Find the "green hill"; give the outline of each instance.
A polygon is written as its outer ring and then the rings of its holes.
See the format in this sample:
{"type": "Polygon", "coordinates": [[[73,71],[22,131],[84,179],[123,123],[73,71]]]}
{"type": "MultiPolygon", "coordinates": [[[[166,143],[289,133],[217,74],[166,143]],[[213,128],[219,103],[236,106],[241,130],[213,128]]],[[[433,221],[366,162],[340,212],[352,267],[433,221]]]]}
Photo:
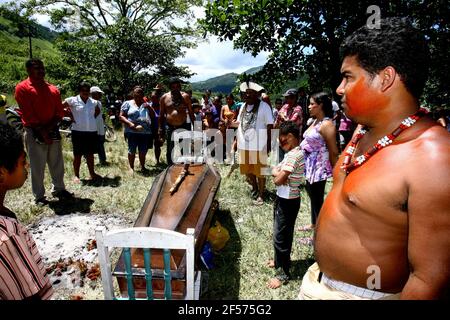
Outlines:
{"type": "MultiPolygon", "coordinates": [[[[195,82],[191,84],[193,91],[198,91],[203,92],[209,88],[212,92],[221,92],[227,94],[231,92],[237,83],[239,74],[235,73],[228,73],[223,75],[205,80],[206,81],[195,82]]],[[[247,70],[243,73],[249,74],[253,74],[261,70],[263,66],[259,66],[247,70]]]]}
{"type": "MultiPolygon", "coordinates": [[[[29,46],[28,31],[23,29],[19,22],[20,17],[4,8],[0,8],[0,93],[8,95],[9,104],[14,104],[13,95],[16,84],[27,77],[24,64],[29,57],[29,46]]],[[[31,41],[32,47],[33,57],[42,59],[46,66],[47,75],[46,78],[51,82],[57,84],[61,84],[66,73],[66,69],[54,44],[54,42],[58,34],[45,27],[33,22],[32,27],[33,36],[31,41]]]]}

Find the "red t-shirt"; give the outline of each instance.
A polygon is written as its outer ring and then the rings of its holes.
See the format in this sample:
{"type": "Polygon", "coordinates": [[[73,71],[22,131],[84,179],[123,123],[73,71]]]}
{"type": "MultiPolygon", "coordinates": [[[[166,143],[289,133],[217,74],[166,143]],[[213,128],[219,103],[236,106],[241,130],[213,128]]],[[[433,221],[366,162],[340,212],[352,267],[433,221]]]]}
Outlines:
{"type": "Polygon", "coordinates": [[[37,83],[32,82],[29,77],[27,79],[21,82],[16,86],[15,93],[15,98],[18,104],[22,114],[22,121],[25,127],[38,126],[44,126],[56,119],[59,120],[64,116],[64,112],[62,103],[60,93],[56,86],[52,85],[47,82],[37,83]]]}

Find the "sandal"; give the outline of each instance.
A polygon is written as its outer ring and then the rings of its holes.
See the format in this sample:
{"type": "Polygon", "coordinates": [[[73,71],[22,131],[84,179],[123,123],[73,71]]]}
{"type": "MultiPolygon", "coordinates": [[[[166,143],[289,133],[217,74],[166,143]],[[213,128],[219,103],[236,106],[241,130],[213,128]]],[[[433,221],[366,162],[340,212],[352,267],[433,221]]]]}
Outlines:
{"type": "Polygon", "coordinates": [[[314,244],[314,241],[312,237],[301,237],[303,238],[299,238],[298,241],[299,243],[304,245],[311,246],[314,244]]]}
{"type": "Polygon", "coordinates": [[[316,228],[311,225],[304,225],[306,226],[302,226],[297,229],[299,231],[311,231],[315,229],[316,228]]]}

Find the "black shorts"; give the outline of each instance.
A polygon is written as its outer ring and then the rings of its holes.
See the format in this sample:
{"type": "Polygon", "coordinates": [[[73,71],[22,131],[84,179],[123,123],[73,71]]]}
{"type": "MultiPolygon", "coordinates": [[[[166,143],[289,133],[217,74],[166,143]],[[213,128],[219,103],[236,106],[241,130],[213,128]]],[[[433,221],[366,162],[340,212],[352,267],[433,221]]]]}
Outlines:
{"type": "Polygon", "coordinates": [[[76,156],[94,154],[98,152],[98,137],[97,132],[90,132],[76,131],[72,130],[71,134],[73,149],[73,154],[76,156]]]}

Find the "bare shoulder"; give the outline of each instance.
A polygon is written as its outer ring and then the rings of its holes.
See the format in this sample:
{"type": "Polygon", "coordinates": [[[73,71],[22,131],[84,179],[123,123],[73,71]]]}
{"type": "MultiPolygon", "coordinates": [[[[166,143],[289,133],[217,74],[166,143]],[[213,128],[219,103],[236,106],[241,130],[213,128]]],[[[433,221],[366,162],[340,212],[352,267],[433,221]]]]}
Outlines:
{"type": "Polygon", "coordinates": [[[423,123],[418,136],[412,139],[408,144],[408,151],[404,151],[410,153],[410,159],[408,167],[411,167],[409,178],[410,182],[420,183],[426,181],[434,181],[436,186],[442,187],[445,183],[448,187],[448,179],[450,179],[450,135],[446,129],[436,124],[430,121],[423,123]]]}
{"type": "Polygon", "coordinates": [[[433,122],[425,122],[422,128],[420,128],[419,134],[416,138],[411,141],[412,145],[416,151],[415,151],[421,159],[425,159],[442,162],[446,161],[449,167],[450,165],[449,161],[450,159],[450,133],[444,128],[437,124],[433,122]]]}

